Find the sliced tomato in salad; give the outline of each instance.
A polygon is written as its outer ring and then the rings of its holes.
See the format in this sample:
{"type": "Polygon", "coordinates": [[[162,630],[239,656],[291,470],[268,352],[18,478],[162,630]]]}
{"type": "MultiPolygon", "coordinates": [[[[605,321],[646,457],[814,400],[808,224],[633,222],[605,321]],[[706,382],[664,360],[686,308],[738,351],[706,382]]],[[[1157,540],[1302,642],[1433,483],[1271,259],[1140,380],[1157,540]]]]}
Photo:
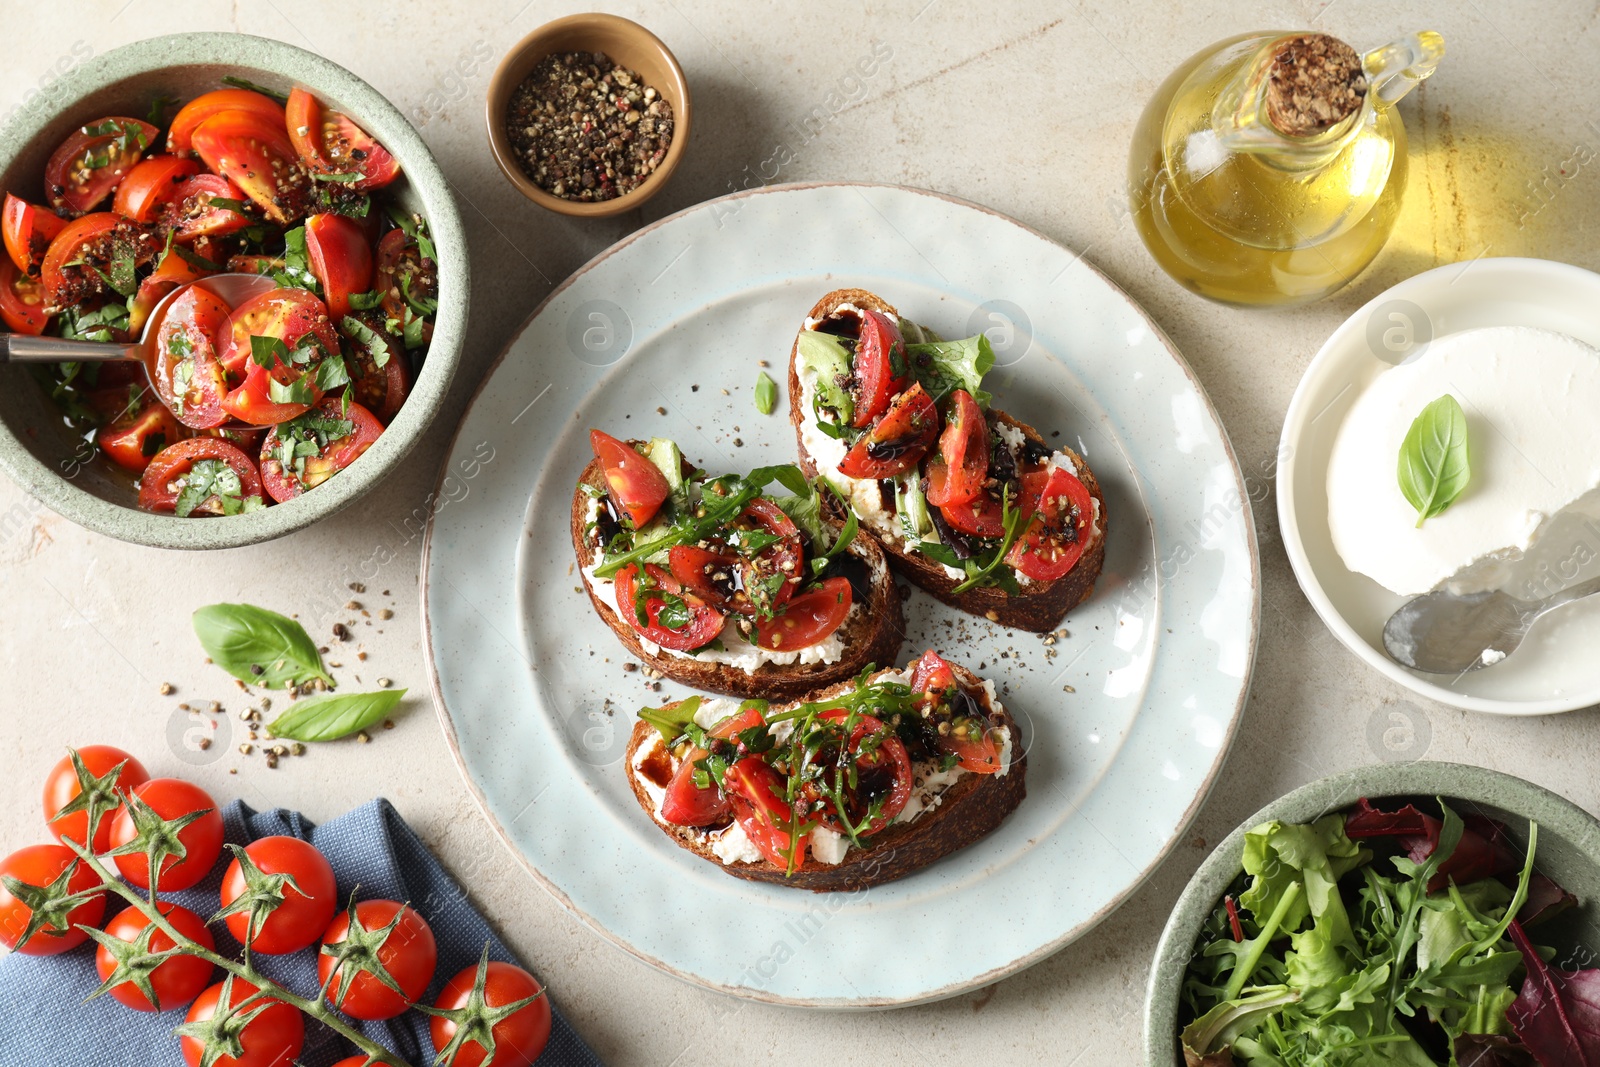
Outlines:
{"type": "Polygon", "coordinates": [[[135,335],[140,334],[150,314],[161,300],[180,285],[206,277],[210,272],[194,265],[178,253],[168,250],[152,272],[139,285],[134,298],[128,303],[129,317],[129,331],[135,335]]]}
{"type": "Polygon", "coordinates": [[[422,255],[418,242],[400,228],[388,232],[379,242],[376,257],[374,289],[383,293],[381,307],[391,330],[405,336],[407,347],[427,346],[431,340],[433,325],[429,318],[435,312],[438,294],[438,278],[435,263],[422,255]]]}
{"type": "Polygon", "coordinates": [[[896,322],[880,312],[871,309],[864,311],[852,365],[853,371],[854,427],[865,427],[889,408],[892,399],[910,385],[904,340],[896,322]]]}
{"type": "Polygon", "coordinates": [[[1024,494],[1033,514],[1024,530],[1007,554],[1006,562],[1029,579],[1042,582],[1055,580],[1068,574],[1078,561],[1089,538],[1093,519],[1093,504],[1091,495],[1082,481],[1063,468],[1053,466],[1023,475],[1024,494]]]}
{"type": "Polygon", "coordinates": [[[166,406],[153,398],[149,403],[97,429],[96,442],[103,453],[117,465],[137,473],[144,471],[155,455],[181,438],[178,424],[166,406]]]}
{"type": "Polygon", "coordinates": [[[273,500],[282,503],[318,486],[359,458],[382,434],[383,426],[373,414],[359,403],[344,404],[340,398],[328,397],[302,416],[274,426],[267,435],[260,452],[260,473],[265,490],[273,500]]]}
{"type": "Polygon", "coordinates": [[[956,390],[951,393],[937,456],[929,459],[925,490],[929,503],[942,507],[969,503],[983,491],[990,460],[989,430],[982,411],[968,391],[956,390]]]}
{"type": "Polygon", "coordinates": [[[785,799],[787,784],[783,776],[758,756],[748,756],[735,762],[724,774],[725,791],[736,818],[748,837],[768,861],[787,869],[798,870],[803,867],[808,843],[805,824],[796,825],[799,820],[785,799]]]}
{"type": "Polygon", "coordinates": [[[989,774],[1000,771],[999,748],[988,729],[988,719],[979,701],[960,684],[951,665],[933,650],[927,650],[914,666],[910,683],[913,693],[923,695],[921,703],[928,716],[950,724],[950,730],[935,729],[934,735],[939,750],[957,757],[959,767],[972,773],[989,774]]]}
{"type": "Polygon", "coordinates": [[[932,399],[918,382],[894,397],[886,411],[851,448],[839,465],[839,472],[850,478],[880,480],[892,477],[917,465],[934,442],[939,432],[938,414],[932,399]]]}
{"type": "Polygon", "coordinates": [[[169,153],[182,154],[191,152],[191,139],[196,128],[207,119],[221,112],[232,111],[255,112],[280,127],[285,127],[285,111],[282,105],[264,94],[247,89],[229,88],[205,93],[183,106],[174,117],[168,131],[166,148],[169,153]]]}
{"type": "Polygon", "coordinates": [[[726,617],[692,593],[686,591],[668,571],[655,564],[646,563],[644,572],[646,587],[640,588],[638,565],[629,565],[616,574],[613,588],[619,613],[643,638],[661,647],[681,651],[691,651],[707,644],[720,634],[726,617]],[[640,621],[641,610],[645,621],[640,621]]]}
{"type": "Polygon", "coordinates": [[[184,181],[199,172],[199,162],[189,158],[172,155],[159,155],[142,160],[117,184],[113,201],[113,211],[127,219],[144,225],[155,221],[160,209],[173,200],[184,181]]]}
{"type": "MultiPolygon", "coordinates": [[[[870,835],[888,827],[904,808],[912,792],[914,777],[910,759],[904,744],[882,720],[868,714],[854,713],[844,709],[833,709],[819,714],[820,720],[852,727],[847,744],[853,781],[844,783],[845,814],[858,835],[870,835]]],[[[811,787],[813,800],[827,797],[818,786],[825,785],[831,789],[838,773],[839,752],[824,750],[822,762],[836,764],[825,768],[823,781],[811,787]]],[[[823,825],[839,834],[848,832],[830,797],[816,812],[815,818],[823,825]]]]}
{"type": "Polygon", "coordinates": [[[153,143],[159,132],[155,126],[137,119],[123,116],[107,116],[79,128],[58,147],[47,162],[44,177],[47,199],[51,206],[74,216],[92,211],[101,204],[153,143]]]}
{"type": "Polygon", "coordinates": [[[365,406],[386,425],[399,413],[411,385],[409,359],[396,339],[385,330],[381,316],[371,312],[354,312],[352,316],[371,333],[354,330],[341,319],[340,333],[347,338],[344,353],[354,398],[365,406]],[[380,344],[384,353],[381,364],[371,344],[380,344]]]}
{"type": "Polygon", "coordinates": [[[757,643],[760,647],[776,652],[787,652],[812,646],[825,640],[841,626],[848,615],[852,601],[851,587],[846,577],[827,578],[816,587],[793,598],[774,617],[756,620],[757,643]]]}
{"type": "Polygon", "coordinates": [[[591,447],[602,465],[612,503],[632,521],[635,530],[641,528],[651,520],[672,491],[666,479],[653,462],[630,445],[600,430],[592,429],[590,433],[591,447]]]}
{"type": "Polygon", "coordinates": [[[310,199],[310,178],[302,168],[283,123],[254,110],[224,110],[206,117],[191,133],[192,146],[210,170],[230,180],[273,221],[284,226],[303,216],[310,199]]]}
{"type": "Polygon", "coordinates": [[[50,244],[37,279],[45,284],[45,297],[52,307],[63,307],[83,301],[107,289],[106,277],[112,272],[112,259],[126,257],[135,268],[152,258],[154,247],[147,234],[111,211],[97,211],[68,223],[50,244]]]}
{"type": "MultiPolygon", "coordinates": [[[[231,384],[242,382],[253,363],[253,337],[272,338],[281,341],[288,351],[320,347],[322,353],[339,353],[338,338],[329,319],[326,307],[313,293],[299,288],[280,288],[270,290],[246,301],[233,311],[220,358],[231,384]]],[[[293,368],[284,368],[277,376],[285,385],[292,382],[298,374],[293,368]]],[[[281,365],[281,360],[274,364],[275,369],[281,365]]]]}
{"type": "Polygon", "coordinates": [[[47,326],[50,316],[45,312],[46,292],[40,280],[25,275],[10,259],[0,260],[0,318],[12,332],[39,336],[47,326]]]}
{"type": "MultiPolygon", "coordinates": [[[[731,809],[726,797],[713,782],[702,788],[695,783],[696,762],[709,755],[705,749],[691,746],[680,762],[666,788],[660,809],[660,816],[670,824],[686,826],[704,826],[716,823],[727,817],[731,809]]],[[[723,720],[706,733],[713,738],[730,739],[747,729],[762,725],[765,720],[759,708],[747,708],[723,720]]]]}
{"type": "Polygon", "coordinates": [[[151,379],[163,402],[185,426],[205,430],[228,421],[223,405],[227,389],[225,375],[217,356],[219,340],[226,338],[230,312],[224,301],[202,286],[191,286],[175,297],[163,311],[151,343],[151,379]]]}
{"type": "Polygon", "coordinates": [[[372,284],[373,274],[372,250],[362,226],[354,219],[335,213],[321,213],[310,216],[305,223],[306,249],[312,271],[322,285],[324,298],[331,316],[337,321],[351,312],[351,295],[368,291],[372,284]]]}
{"type": "Polygon", "coordinates": [[[349,175],[348,184],[354,192],[365,192],[388,185],[398,176],[401,167],[392,154],[345,115],[325,106],[314,96],[302,88],[297,87],[291,91],[286,108],[286,119],[289,136],[306,170],[325,175],[349,175]]]}
{"type": "Polygon", "coordinates": [[[175,241],[189,243],[205,237],[217,237],[236,232],[251,224],[254,220],[234,207],[246,204],[245,193],[228,179],[216,174],[196,174],[179,184],[162,217],[163,224],[171,230],[175,241]]]}
{"type": "Polygon", "coordinates": [[[263,504],[261,483],[254,461],[236,446],[217,438],[199,437],[185,440],[164,449],[153,458],[140,479],[139,506],[145,510],[187,517],[191,515],[231,515],[263,504]]]}
{"type": "Polygon", "coordinates": [[[20,271],[31,276],[36,276],[50,244],[68,223],[43,206],[31,204],[7,192],[0,216],[0,229],[7,252],[20,271]]]}

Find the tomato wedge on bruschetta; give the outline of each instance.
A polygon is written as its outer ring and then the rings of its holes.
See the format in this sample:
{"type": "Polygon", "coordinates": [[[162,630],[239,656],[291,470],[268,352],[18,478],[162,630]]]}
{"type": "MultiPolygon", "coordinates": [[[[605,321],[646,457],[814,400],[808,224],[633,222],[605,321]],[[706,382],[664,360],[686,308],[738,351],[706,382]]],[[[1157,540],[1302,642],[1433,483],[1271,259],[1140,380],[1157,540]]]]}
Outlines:
{"type": "Polygon", "coordinates": [[[931,650],[906,669],[871,671],[784,706],[696,697],[640,711],[625,760],[635,797],[657,825],[680,845],[738,877],[822,891],[858,890],[902,877],[990,833],[1025,795],[1025,757],[1017,724],[996,698],[994,686],[931,650]]]}
{"type": "Polygon", "coordinates": [[[783,699],[856,675],[870,663],[890,661],[897,655],[903,629],[900,600],[881,549],[870,538],[858,537],[856,525],[824,522],[823,495],[832,492],[790,465],[713,478],[684,460],[679,446],[670,440],[624,441],[597,429],[589,435],[594,458],[583,471],[573,498],[571,528],[576,557],[595,610],[632,654],[661,674],[687,685],[736,695],[783,699]]]}
{"type": "Polygon", "coordinates": [[[1090,594],[1103,564],[1107,517],[1100,485],[1081,455],[1067,447],[1049,445],[1037,430],[992,407],[982,383],[995,358],[985,335],[947,342],[899,315],[885,300],[860,289],[827,293],[811,310],[791,350],[789,378],[790,411],[805,475],[825,480],[848,504],[864,534],[878,542],[895,568],[942,601],[1009,626],[1044,632],[1056,628],[1066,613],[1090,594]]]}

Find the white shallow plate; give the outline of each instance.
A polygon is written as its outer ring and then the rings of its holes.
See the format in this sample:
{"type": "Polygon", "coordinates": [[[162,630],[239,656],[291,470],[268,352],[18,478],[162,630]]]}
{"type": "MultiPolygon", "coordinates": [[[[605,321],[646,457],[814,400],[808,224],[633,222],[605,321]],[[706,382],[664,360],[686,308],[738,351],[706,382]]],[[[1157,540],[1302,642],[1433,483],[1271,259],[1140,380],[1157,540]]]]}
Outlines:
{"type": "MultiPolygon", "coordinates": [[[[1415,354],[1419,345],[1464,330],[1495,326],[1532,326],[1558,331],[1600,348],[1600,275],[1569,265],[1534,259],[1493,258],[1435,268],[1401,283],[1370,301],[1337,329],[1308,366],[1291,403],[1283,430],[1277,501],[1286,550],[1303,591],[1328,626],[1345,645],[1379,671],[1417,694],[1466,710],[1522,716],[1567,711],[1600,704],[1600,597],[1573,604],[1541,620],[1513,656],[1494,666],[1455,677],[1415,672],[1389,659],[1382,646],[1383,623],[1407,600],[1344,566],[1329,533],[1326,477],[1333,441],[1352,404],[1379,374],[1415,354]]],[[[1553,589],[1594,572],[1600,557],[1600,528],[1575,524],[1551,531],[1563,544],[1541,546],[1553,561],[1548,573],[1526,575],[1553,589]]],[[[1392,469],[1374,476],[1394,477],[1392,469]]]]}
{"type": "Polygon", "coordinates": [[[1191,819],[1220,768],[1245,698],[1255,645],[1259,576],[1248,503],[1230,447],[1201,388],[1166,339],[1128,298],[1069,251],[993,212],[936,195],[892,186],[785,186],[703,204],[642,230],[587,265],[542,304],[501,358],[472,403],[447,460],[425,546],[423,599],[428,653],[439,711],[456,759],[488,816],[536,878],[595,929],[640,958],[681,977],[732,994],[798,1006],[853,1007],[905,1004],[957,994],[1039,960],[1098,923],[1150,873],[1191,819]],[[567,526],[572,485],[589,456],[590,426],[627,436],[670,436],[713,473],[795,458],[786,408],[762,417],[751,397],[762,359],[781,384],[793,334],[817,296],[849,284],[869,288],[948,337],[990,329],[1002,362],[987,383],[1005,409],[1081,448],[1106,488],[1110,541],[1101,586],[1054,647],[912,595],[901,663],[934,646],[996,678],[1027,739],[1028,798],[993,835],[905,880],[859,893],[819,895],[736,880],[670,843],[634,802],[621,759],[634,711],[682,689],[649,690],[578,588],[567,526]]]}

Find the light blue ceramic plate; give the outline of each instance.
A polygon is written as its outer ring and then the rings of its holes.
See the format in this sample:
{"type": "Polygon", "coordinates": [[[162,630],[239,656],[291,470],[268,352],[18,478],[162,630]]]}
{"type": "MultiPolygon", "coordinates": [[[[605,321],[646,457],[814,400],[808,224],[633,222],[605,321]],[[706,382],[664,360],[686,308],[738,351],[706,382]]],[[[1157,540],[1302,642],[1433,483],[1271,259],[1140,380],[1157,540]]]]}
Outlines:
{"type": "Polygon", "coordinates": [[[426,642],[439,710],[453,753],[485,812],[531,872],[604,937],[670,973],[724,992],[785,1004],[827,1007],[895,1006],[952,995],[1029,966],[1093,927],[1140,884],[1187,826],[1220,769],[1246,695],[1256,640],[1258,569],[1249,505],[1234,456],[1205,394],[1171,344],[1127,297],[1074,254],[1011,220],[970,204],[902,187],[836,184],[779,187],[702,204],[642,230],[586,266],[542,304],[501,358],[467,412],[442,474],[423,559],[426,642]],[[594,426],[628,437],[670,436],[713,472],[794,460],[786,407],[763,417],[751,399],[762,359],[781,384],[794,331],[822,292],[858,284],[948,337],[990,331],[1001,363],[987,383],[1000,406],[1083,451],[1107,495],[1110,541],[1098,592],[1065,623],[1071,635],[1048,647],[1039,636],[1000,628],[912,594],[902,662],[934,646],[995,678],[1027,737],[1028,799],[993,835],[907,879],[860,893],[819,895],[738,881],[678,848],[650,823],[628,789],[621,757],[635,709],[683,690],[650,691],[579,589],[568,531],[570,496],[594,426]]]}

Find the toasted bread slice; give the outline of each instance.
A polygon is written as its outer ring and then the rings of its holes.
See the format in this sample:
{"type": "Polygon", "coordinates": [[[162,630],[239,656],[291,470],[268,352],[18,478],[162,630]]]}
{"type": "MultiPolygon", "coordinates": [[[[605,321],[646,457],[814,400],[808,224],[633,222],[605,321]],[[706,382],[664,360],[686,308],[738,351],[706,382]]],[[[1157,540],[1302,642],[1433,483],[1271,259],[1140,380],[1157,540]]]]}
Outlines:
{"type": "MultiPolygon", "coordinates": [[[[621,618],[597,591],[586,573],[583,582],[595,610],[633,657],[670,679],[693,688],[741,697],[774,700],[792,699],[840,680],[852,679],[870,665],[892,663],[897,659],[905,631],[900,596],[880,545],[871,538],[857,536],[845,550],[851,558],[852,611],[838,632],[845,653],[837,662],[783,665],[767,662],[750,672],[733,664],[704,660],[666,650],[647,651],[637,630],[621,618]]],[[[571,536],[580,569],[592,564],[597,546],[587,528],[590,497],[581,486],[587,485],[603,491],[606,486],[602,466],[597,458],[584,469],[572,500],[571,536]]]]}
{"type": "MultiPolygon", "coordinates": [[[[1026,746],[1014,717],[985,693],[983,700],[992,725],[1007,727],[1011,738],[1010,761],[1005,774],[962,774],[938,795],[936,804],[908,822],[898,822],[865,840],[866,847],[849,849],[840,863],[829,865],[811,857],[793,874],[766,860],[725,862],[713,852],[708,832],[661,822],[638,765],[641,748],[660,745],[660,733],[644,721],[635,724],[624,762],[630,786],[647,815],[678,845],[736,877],[821,892],[857,891],[900,879],[992,833],[1026,795],[1026,746]]],[[[808,700],[821,700],[853,689],[854,682],[846,681],[806,695],[808,700]]],[[[952,664],[958,679],[970,690],[981,690],[983,682],[964,666],[952,664]]],[[[893,671],[888,669],[873,674],[874,679],[893,671]]]]}
{"type": "MultiPolygon", "coordinates": [[[[1091,594],[1103,566],[1108,515],[1101,486],[1082,456],[1065,446],[1051,444],[1034,428],[997,409],[990,414],[999,423],[1020,431],[1028,440],[1050,452],[1061,452],[1071,461],[1082,483],[1097,503],[1099,515],[1078,563],[1064,577],[1048,582],[1023,582],[1021,594],[1014,596],[995,586],[979,586],[958,594],[953,591],[965,578],[952,576],[942,564],[918,553],[908,552],[903,541],[862,523],[860,529],[875,539],[898,572],[940,600],[963,611],[991,619],[1003,625],[1038,632],[1047,632],[1057,627],[1067,613],[1091,594]]],[[[801,470],[809,477],[816,477],[820,469],[804,444],[804,422],[813,415],[800,400],[802,392],[797,363],[798,336],[791,349],[788,378],[790,420],[795,432],[801,470]]],[[[841,289],[826,294],[810,309],[806,325],[825,320],[844,304],[877,311],[899,319],[899,312],[882,298],[862,289],[841,289]]]]}

